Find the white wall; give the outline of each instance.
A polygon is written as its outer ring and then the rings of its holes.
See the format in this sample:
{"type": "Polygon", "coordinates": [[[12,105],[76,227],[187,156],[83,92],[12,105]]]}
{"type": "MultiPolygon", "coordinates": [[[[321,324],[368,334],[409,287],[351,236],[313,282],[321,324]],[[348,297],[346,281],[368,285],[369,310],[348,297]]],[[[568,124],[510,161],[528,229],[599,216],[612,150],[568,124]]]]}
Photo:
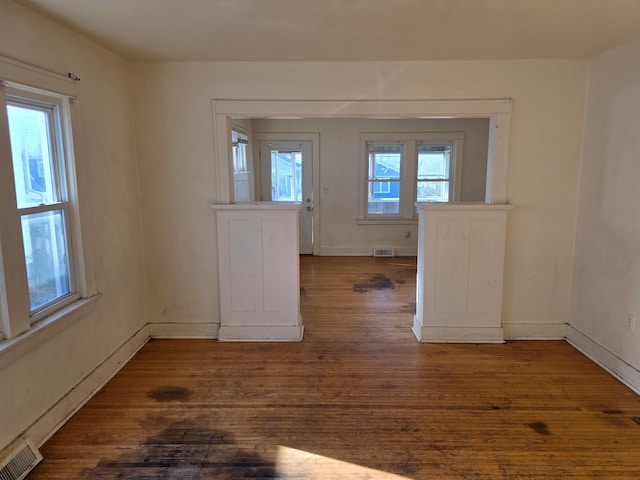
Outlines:
{"type": "Polygon", "coordinates": [[[317,132],[320,138],[319,178],[320,190],[320,201],[315,204],[319,214],[321,228],[318,236],[314,240],[322,254],[336,255],[362,253],[370,255],[373,247],[392,247],[401,252],[417,253],[417,220],[409,224],[397,225],[357,225],[361,157],[360,132],[464,132],[461,196],[461,201],[484,201],[485,195],[489,119],[442,119],[438,120],[416,119],[381,120],[367,119],[315,119],[293,120],[257,119],[252,122],[254,131],[259,133],[272,132],[317,132]],[[405,237],[407,232],[411,234],[410,238],[405,237]]]}
{"type": "Polygon", "coordinates": [[[577,230],[569,322],[572,328],[569,339],[640,390],[640,324],[637,319],[634,331],[627,330],[627,314],[640,317],[640,161],[640,40],[631,44],[606,53],[594,59],[591,64],[584,136],[577,230]]]}
{"type": "Polygon", "coordinates": [[[81,78],[79,85],[82,167],[86,174],[84,181],[90,215],[89,232],[92,242],[97,290],[102,293],[97,310],[54,336],[45,334],[36,342],[26,341],[32,347],[23,355],[0,358],[0,449],[27,430],[39,441],[82,400],[91,384],[86,382],[80,388],[73,390],[88,374],[94,383],[102,381],[110,371],[104,369],[104,360],[115,361],[124,351],[109,357],[146,324],[144,281],[135,144],[130,76],[127,64],[112,54],[58,25],[10,1],[2,0],[0,4],[0,54],[58,72],[73,72],[81,78]]]}
{"type": "MultiPolygon", "coordinates": [[[[509,213],[503,313],[506,337],[562,338],[567,317],[577,195],[578,170],[586,89],[587,61],[545,61],[411,62],[385,63],[134,63],[134,93],[142,187],[146,263],[149,285],[149,320],[157,322],[197,325],[218,320],[216,267],[213,215],[209,206],[215,197],[215,168],[212,132],[212,99],[291,99],[300,100],[513,98],[513,105],[507,199],[516,207],[509,213]]],[[[334,188],[354,190],[357,186],[343,182],[334,188]]]]}

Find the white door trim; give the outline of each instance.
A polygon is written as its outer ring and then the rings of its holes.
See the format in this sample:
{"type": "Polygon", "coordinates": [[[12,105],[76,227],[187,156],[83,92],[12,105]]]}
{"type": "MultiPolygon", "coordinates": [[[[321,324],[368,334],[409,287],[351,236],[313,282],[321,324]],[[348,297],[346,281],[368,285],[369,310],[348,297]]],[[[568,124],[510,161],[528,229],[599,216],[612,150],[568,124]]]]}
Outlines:
{"type": "MultiPolygon", "coordinates": [[[[320,216],[318,212],[320,212],[320,133],[302,133],[260,132],[254,132],[251,139],[252,143],[252,148],[254,152],[259,152],[259,143],[262,141],[310,141],[312,144],[312,168],[313,190],[314,205],[313,214],[313,255],[319,255],[320,236],[321,230],[320,216]]],[[[261,178],[261,167],[260,162],[254,160],[255,179],[261,178]]],[[[255,198],[260,198],[260,194],[258,182],[256,182],[255,198]]]]}

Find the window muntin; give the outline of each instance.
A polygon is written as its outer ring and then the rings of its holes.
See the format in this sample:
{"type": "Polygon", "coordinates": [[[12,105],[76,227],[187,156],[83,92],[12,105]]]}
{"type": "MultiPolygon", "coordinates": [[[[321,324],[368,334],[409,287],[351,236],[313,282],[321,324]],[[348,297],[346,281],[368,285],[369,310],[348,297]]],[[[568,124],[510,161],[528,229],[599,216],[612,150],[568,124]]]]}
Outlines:
{"type": "Polygon", "coordinates": [[[27,276],[29,310],[31,322],[38,320],[55,309],[78,298],[75,280],[71,230],[69,194],[67,185],[65,149],[61,113],[64,103],[60,97],[11,88],[6,95],[6,106],[14,181],[16,203],[22,231],[22,248],[27,276]]]}
{"type": "Polygon", "coordinates": [[[367,198],[367,215],[392,215],[400,213],[400,192],[404,149],[402,143],[367,142],[367,169],[368,173],[367,198]]]}

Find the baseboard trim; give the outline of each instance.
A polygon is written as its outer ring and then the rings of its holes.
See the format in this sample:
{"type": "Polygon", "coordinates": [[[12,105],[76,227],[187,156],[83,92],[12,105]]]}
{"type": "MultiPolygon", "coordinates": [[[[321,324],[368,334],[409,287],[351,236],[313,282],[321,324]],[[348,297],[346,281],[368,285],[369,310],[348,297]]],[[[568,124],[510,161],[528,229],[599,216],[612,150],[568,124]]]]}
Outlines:
{"type": "Polygon", "coordinates": [[[603,346],[599,344],[588,336],[570,325],[566,326],[567,333],[566,339],[571,345],[611,374],[640,396],[640,371],[603,346]]]}
{"type": "Polygon", "coordinates": [[[304,330],[303,325],[247,326],[228,326],[222,325],[219,330],[218,340],[222,342],[244,341],[249,342],[297,342],[302,341],[304,330]]]}
{"type": "Polygon", "coordinates": [[[148,331],[145,325],[76,385],[41,416],[18,438],[30,436],[39,447],[54,434],[83,406],[146,344],[149,339],[148,331]]]}
{"type": "Polygon", "coordinates": [[[218,339],[220,325],[217,323],[148,323],[149,337],[156,339],[183,338],[218,339]]]}
{"type": "Polygon", "coordinates": [[[472,344],[481,343],[504,343],[503,329],[499,327],[453,327],[431,326],[424,326],[419,318],[415,316],[412,330],[418,341],[422,343],[468,343],[472,344]]]}
{"type": "MultiPolygon", "coordinates": [[[[351,247],[329,246],[325,246],[319,248],[316,254],[319,256],[372,256],[374,247],[351,247]]],[[[395,250],[395,256],[417,256],[417,247],[399,247],[389,246],[395,250]]]]}
{"type": "Polygon", "coordinates": [[[515,323],[513,324],[507,323],[502,325],[504,332],[505,340],[564,340],[566,336],[566,329],[567,325],[564,323],[551,324],[531,323],[515,323]]]}

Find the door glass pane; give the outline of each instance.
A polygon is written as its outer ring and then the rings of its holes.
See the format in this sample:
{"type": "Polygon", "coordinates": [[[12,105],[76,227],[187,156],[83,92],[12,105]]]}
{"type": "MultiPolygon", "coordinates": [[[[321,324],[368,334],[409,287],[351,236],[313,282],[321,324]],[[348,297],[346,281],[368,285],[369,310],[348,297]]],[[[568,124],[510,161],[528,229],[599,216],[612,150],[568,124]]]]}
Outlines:
{"type": "Polygon", "coordinates": [[[399,143],[368,142],[368,181],[367,214],[376,215],[397,215],[400,211],[400,185],[403,145],[399,143]]]}
{"type": "Polygon", "coordinates": [[[298,202],[302,201],[302,151],[285,151],[271,150],[271,197],[272,201],[285,201],[298,202]]]}
{"type": "Polygon", "coordinates": [[[43,110],[22,106],[8,105],[7,107],[16,190],[18,209],[38,205],[52,203],[58,201],[54,180],[51,137],[49,127],[51,111],[43,110]]]}
{"type": "Polygon", "coordinates": [[[29,288],[30,302],[32,312],[53,302],[71,292],[71,287],[66,234],[65,229],[64,214],[62,210],[57,210],[42,213],[22,215],[22,229],[29,288]]]}

